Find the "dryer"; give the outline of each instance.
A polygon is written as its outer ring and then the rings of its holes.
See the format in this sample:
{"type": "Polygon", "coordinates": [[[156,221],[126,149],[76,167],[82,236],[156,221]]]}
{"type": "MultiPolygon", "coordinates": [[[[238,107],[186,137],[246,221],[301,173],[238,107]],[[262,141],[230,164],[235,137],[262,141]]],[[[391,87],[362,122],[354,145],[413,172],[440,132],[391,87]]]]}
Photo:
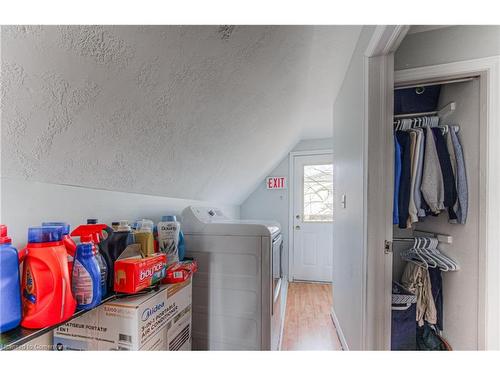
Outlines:
{"type": "Polygon", "coordinates": [[[193,322],[192,333],[194,350],[275,350],[279,349],[282,321],[281,311],[282,279],[282,258],[283,246],[280,226],[277,222],[229,219],[220,209],[209,207],[191,207],[184,209],[182,216],[182,228],[185,237],[186,255],[197,260],[199,268],[193,279],[193,322]]]}

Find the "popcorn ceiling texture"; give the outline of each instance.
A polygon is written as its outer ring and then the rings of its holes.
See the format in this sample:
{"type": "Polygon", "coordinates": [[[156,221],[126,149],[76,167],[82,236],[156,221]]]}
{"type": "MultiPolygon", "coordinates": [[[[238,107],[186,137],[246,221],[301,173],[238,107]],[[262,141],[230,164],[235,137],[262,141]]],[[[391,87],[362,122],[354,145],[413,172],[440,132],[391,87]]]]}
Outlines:
{"type": "Polygon", "coordinates": [[[138,193],[239,204],[274,165],[302,138],[331,137],[332,106],[359,33],[359,27],[251,26],[226,26],[2,26],[1,31],[1,85],[2,177],[138,193]]]}

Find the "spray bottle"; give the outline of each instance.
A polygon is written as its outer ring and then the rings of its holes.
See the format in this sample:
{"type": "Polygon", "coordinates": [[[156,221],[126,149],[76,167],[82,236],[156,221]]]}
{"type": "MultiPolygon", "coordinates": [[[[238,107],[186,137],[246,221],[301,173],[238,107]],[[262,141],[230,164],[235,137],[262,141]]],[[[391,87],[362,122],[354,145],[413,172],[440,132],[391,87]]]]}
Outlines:
{"type": "Polygon", "coordinates": [[[109,266],[100,248],[101,238],[103,231],[110,231],[110,228],[105,224],[88,224],[79,226],[70,234],[73,236],[79,236],[82,243],[87,242],[92,243],[92,250],[95,254],[95,258],[99,266],[100,272],[101,297],[103,298],[107,295],[108,289],[109,266]]]}
{"type": "Polygon", "coordinates": [[[72,290],[77,302],[77,309],[87,310],[95,307],[101,303],[102,296],[101,291],[102,291],[101,270],[97,260],[96,254],[94,251],[94,244],[90,242],[86,242],[78,244],[76,251],[72,276],[72,290]]]}

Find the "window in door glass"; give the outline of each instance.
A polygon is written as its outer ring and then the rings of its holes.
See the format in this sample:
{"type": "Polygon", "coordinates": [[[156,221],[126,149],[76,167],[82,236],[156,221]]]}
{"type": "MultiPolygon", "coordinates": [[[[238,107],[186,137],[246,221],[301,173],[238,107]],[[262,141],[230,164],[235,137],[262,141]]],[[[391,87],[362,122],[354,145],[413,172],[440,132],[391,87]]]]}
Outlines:
{"type": "Polygon", "coordinates": [[[303,195],[303,220],[310,222],[331,222],[333,219],[333,164],[326,164],[322,165],[304,165],[303,195]]]}

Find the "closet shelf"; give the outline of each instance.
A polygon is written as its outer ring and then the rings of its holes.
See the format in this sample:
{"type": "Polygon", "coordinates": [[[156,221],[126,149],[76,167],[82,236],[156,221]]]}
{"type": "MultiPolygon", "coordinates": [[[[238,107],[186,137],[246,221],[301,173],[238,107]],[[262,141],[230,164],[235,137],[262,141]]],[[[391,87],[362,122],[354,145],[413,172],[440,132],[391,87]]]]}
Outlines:
{"type": "Polygon", "coordinates": [[[406,118],[415,117],[430,116],[434,115],[440,117],[438,118],[443,119],[451,114],[455,111],[457,106],[455,102],[451,102],[438,111],[422,112],[414,113],[410,113],[394,115],[394,118],[406,118]]]}

